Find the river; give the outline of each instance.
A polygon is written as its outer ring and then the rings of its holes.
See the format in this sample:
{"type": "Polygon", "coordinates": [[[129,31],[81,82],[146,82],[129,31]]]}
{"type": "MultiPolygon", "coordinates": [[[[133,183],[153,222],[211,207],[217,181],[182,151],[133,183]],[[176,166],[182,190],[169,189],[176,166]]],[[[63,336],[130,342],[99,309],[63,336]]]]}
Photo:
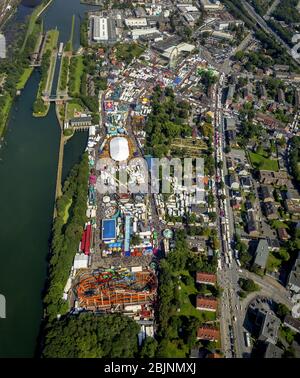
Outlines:
{"type": "MultiPolygon", "coordinates": [[[[0,319],[0,357],[33,357],[42,316],[42,294],[46,277],[49,246],[55,195],[60,129],[56,118],[54,104],[50,109],[46,118],[32,118],[32,106],[38,87],[40,76],[39,71],[34,71],[20,97],[16,99],[11,113],[4,144],[0,151],[0,293],[6,297],[6,319],[0,319]]],[[[72,15],[76,15],[74,38],[74,47],[78,48],[80,44],[79,21],[89,7],[80,4],[80,0],[54,0],[43,15],[45,29],[56,27],[60,30],[59,41],[65,42],[70,38],[72,15]]],[[[65,148],[63,178],[67,176],[70,169],[79,159],[86,146],[87,134],[79,131],[67,144],[65,148]]],[[[27,6],[37,5],[41,0],[24,0],[14,17],[18,21],[23,19],[34,9],[27,6]]]]}

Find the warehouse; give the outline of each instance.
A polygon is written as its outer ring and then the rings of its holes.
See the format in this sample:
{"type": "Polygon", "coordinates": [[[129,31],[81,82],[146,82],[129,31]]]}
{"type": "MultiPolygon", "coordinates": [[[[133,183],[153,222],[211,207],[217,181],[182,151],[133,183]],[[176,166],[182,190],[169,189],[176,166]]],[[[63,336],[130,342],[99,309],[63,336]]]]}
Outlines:
{"type": "Polygon", "coordinates": [[[97,16],[93,16],[92,19],[92,33],[93,41],[98,43],[101,42],[107,42],[107,43],[116,41],[116,33],[115,20],[110,18],[106,18],[97,16]]]}
{"type": "Polygon", "coordinates": [[[128,27],[138,27],[136,28],[142,27],[146,27],[147,25],[147,19],[145,18],[126,18],[125,21],[125,25],[128,27]]]}

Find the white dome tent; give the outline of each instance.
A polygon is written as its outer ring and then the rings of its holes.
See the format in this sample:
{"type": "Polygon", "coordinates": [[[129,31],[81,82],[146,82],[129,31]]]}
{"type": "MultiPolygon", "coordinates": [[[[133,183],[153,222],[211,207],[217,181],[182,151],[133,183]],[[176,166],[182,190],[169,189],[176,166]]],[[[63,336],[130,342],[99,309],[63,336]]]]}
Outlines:
{"type": "Polygon", "coordinates": [[[129,156],[129,148],[127,139],[123,137],[116,137],[111,139],[110,144],[110,154],[112,159],[119,162],[127,160],[129,156]]]}

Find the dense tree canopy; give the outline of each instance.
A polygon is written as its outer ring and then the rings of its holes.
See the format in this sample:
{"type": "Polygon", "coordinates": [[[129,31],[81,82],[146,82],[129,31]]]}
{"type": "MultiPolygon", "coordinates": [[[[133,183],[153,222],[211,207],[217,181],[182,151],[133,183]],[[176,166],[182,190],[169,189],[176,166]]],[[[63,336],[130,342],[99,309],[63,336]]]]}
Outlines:
{"type": "MultiPolygon", "coordinates": [[[[101,316],[89,313],[83,313],[77,316],[71,315],[61,320],[56,320],[47,331],[43,356],[47,358],[99,358],[103,357],[118,358],[130,358],[135,357],[138,351],[138,340],[137,336],[140,329],[139,325],[133,320],[125,316],[117,315],[103,315],[101,316]]],[[[151,355],[151,349],[147,348],[151,355]]]]}

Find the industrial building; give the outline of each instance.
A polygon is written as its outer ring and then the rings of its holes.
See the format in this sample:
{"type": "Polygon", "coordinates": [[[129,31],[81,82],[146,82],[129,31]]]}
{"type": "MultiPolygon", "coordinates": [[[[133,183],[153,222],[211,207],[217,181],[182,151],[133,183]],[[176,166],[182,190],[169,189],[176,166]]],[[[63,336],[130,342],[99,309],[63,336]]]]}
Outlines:
{"type": "Polygon", "coordinates": [[[145,36],[154,34],[158,36],[161,34],[157,28],[155,27],[151,28],[137,29],[133,29],[131,32],[131,36],[133,40],[136,40],[140,38],[145,36]]]}
{"type": "Polygon", "coordinates": [[[124,22],[127,27],[135,27],[137,28],[142,27],[146,27],[148,23],[146,18],[137,18],[131,17],[133,18],[126,18],[124,22]]]}
{"type": "Polygon", "coordinates": [[[222,9],[222,4],[217,0],[200,0],[201,5],[205,11],[218,11],[222,9]]]}
{"type": "Polygon", "coordinates": [[[91,17],[92,29],[92,38],[94,42],[101,43],[112,43],[116,41],[116,31],[115,22],[113,19],[104,17],[97,16],[93,16],[91,17]]]}

